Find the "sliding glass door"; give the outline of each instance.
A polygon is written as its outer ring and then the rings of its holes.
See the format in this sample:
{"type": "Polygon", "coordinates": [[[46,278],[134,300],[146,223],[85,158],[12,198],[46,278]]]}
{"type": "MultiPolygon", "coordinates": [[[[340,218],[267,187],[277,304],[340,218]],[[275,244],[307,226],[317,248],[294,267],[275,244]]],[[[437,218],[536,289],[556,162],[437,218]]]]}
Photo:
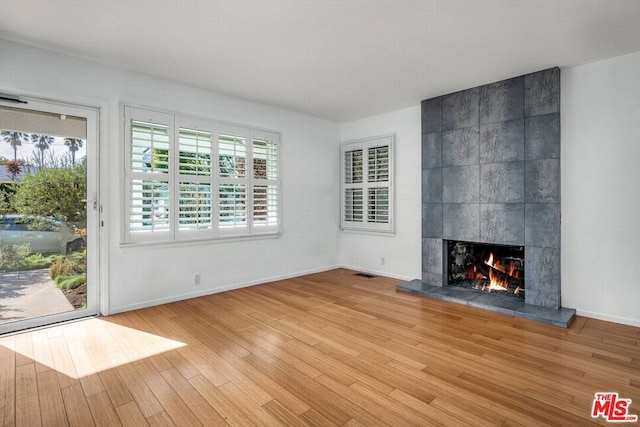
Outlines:
{"type": "Polygon", "coordinates": [[[24,98],[19,100],[0,100],[0,334],[96,314],[98,310],[98,215],[98,110],[66,104],[24,98]]]}

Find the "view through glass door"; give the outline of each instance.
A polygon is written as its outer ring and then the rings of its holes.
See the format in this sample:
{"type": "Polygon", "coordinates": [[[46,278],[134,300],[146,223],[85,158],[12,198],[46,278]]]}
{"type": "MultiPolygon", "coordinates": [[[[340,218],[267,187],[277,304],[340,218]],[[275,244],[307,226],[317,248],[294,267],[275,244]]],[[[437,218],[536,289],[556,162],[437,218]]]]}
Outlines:
{"type": "Polygon", "coordinates": [[[36,100],[24,100],[18,101],[0,101],[0,334],[96,314],[98,303],[97,268],[98,193],[97,188],[97,111],[93,109],[36,100]]]}

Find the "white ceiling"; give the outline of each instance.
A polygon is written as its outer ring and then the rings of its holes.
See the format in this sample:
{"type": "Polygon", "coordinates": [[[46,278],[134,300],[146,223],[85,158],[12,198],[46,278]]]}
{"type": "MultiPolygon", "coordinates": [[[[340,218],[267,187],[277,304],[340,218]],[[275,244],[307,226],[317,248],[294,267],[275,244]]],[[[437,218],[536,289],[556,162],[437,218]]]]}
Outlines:
{"type": "Polygon", "coordinates": [[[218,92],[343,122],[416,105],[424,99],[555,66],[565,67],[587,63],[640,50],[640,0],[56,0],[0,0],[0,38],[31,45],[212,90],[218,92]]]}

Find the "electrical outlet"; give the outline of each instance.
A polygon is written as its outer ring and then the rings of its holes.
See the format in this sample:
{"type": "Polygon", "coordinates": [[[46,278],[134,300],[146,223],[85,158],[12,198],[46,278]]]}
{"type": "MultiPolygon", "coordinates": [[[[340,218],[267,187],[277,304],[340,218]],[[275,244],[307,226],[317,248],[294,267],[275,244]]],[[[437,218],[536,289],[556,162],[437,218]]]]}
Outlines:
{"type": "Polygon", "coordinates": [[[201,284],[201,274],[199,273],[195,273],[193,276],[193,285],[196,286],[201,284]]]}
{"type": "Polygon", "coordinates": [[[386,266],[386,261],[384,257],[381,257],[380,262],[380,264],[384,266],[385,264],[386,266]]]}

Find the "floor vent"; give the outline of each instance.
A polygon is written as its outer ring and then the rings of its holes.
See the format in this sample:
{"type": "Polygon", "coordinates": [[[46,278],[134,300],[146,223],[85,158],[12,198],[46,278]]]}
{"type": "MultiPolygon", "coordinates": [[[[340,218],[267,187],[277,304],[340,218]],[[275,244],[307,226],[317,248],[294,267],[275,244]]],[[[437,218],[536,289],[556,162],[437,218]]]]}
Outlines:
{"type": "Polygon", "coordinates": [[[377,276],[365,273],[364,273],[358,272],[360,273],[356,273],[353,275],[365,278],[370,279],[376,278],[377,276]]]}

